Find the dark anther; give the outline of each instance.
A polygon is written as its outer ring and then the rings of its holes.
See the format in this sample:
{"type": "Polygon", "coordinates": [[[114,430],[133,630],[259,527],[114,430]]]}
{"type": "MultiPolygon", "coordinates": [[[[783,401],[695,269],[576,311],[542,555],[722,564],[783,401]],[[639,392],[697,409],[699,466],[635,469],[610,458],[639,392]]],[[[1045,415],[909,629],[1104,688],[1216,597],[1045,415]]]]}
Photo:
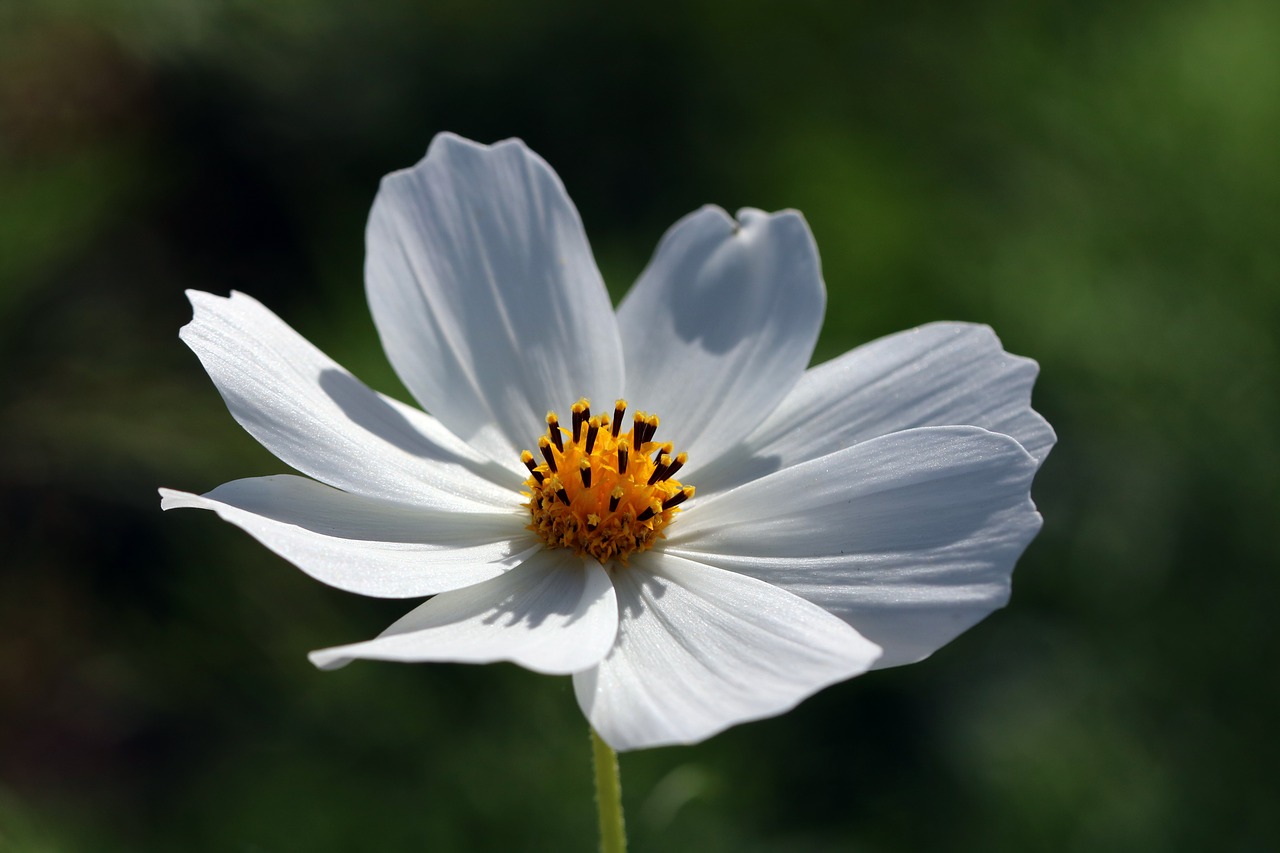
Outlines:
{"type": "Polygon", "coordinates": [[[651,486],[660,481],[667,478],[667,472],[672,462],[671,458],[667,453],[662,453],[656,466],[648,481],[647,485],[651,486]]]}
{"type": "Polygon", "coordinates": [[[542,484],[544,477],[536,468],[532,454],[526,450],[522,452],[521,457],[522,461],[527,467],[537,483],[542,484]]]}
{"type": "Polygon", "coordinates": [[[567,506],[571,503],[565,489],[561,486],[556,493],[558,498],[567,506]]]}
{"type": "Polygon", "coordinates": [[[588,399],[584,397],[579,399],[572,407],[572,435],[574,444],[578,444],[581,439],[581,430],[582,424],[590,419],[590,412],[588,399]]]}
{"type": "Polygon", "coordinates": [[[609,511],[614,513],[617,509],[624,492],[621,487],[615,487],[612,491],[610,495],[609,511]]]}
{"type": "Polygon", "coordinates": [[[615,406],[612,427],[612,433],[616,438],[621,432],[623,418],[626,408],[626,400],[619,399],[615,402],[615,406]]]}
{"type": "Polygon", "coordinates": [[[668,510],[682,503],[691,497],[693,493],[693,487],[685,487],[682,491],[674,495],[662,503],[662,510],[668,510]]]}
{"type": "Polygon", "coordinates": [[[589,488],[591,485],[591,466],[587,459],[581,459],[579,465],[581,479],[584,487],[589,488]]]}
{"type": "Polygon", "coordinates": [[[680,453],[670,465],[663,476],[668,479],[674,477],[679,470],[683,467],[688,458],[686,453],[680,453]]]}
{"type": "Polygon", "coordinates": [[[657,415],[649,414],[643,441],[646,442],[652,441],[659,424],[659,419],[657,415]]]}
{"type": "Polygon", "coordinates": [[[594,420],[589,422],[586,442],[585,447],[585,453],[591,454],[599,429],[599,423],[594,420]]]}
{"type": "Polygon", "coordinates": [[[618,469],[620,473],[626,473],[628,466],[628,450],[626,444],[620,444],[617,449],[618,455],[618,469]]]}
{"type": "Polygon", "coordinates": [[[539,448],[547,462],[549,468],[551,472],[557,472],[557,467],[553,453],[550,444],[550,440],[545,436],[539,439],[539,448]]]}
{"type": "Polygon", "coordinates": [[[548,426],[549,436],[559,452],[563,453],[563,444],[557,417],[554,413],[549,412],[546,419],[548,426]]]}

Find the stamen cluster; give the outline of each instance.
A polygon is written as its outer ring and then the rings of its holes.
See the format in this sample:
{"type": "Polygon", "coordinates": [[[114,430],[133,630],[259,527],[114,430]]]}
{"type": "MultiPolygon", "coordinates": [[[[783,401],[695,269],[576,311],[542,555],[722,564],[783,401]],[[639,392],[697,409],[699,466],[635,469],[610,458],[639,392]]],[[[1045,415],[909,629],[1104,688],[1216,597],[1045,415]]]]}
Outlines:
{"type": "Polygon", "coordinates": [[[687,454],[672,455],[673,444],[653,441],[659,422],[657,415],[636,411],[630,431],[622,432],[627,401],[616,400],[611,420],[607,415],[591,416],[588,399],[583,398],[572,406],[571,428],[562,427],[555,412],[547,413],[548,432],[537,441],[543,462],[539,464],[528,449],[520,457],[532,475],[524,482],[530,490],[529,506],[533,521],[529,526],[551,547],[571,548],[578,554],[588,553],[603,564],[614,558],[625,565],[630,554],[650,548],[679,510],[678,506],[693,495],[695,489],[672,478],[687,461],[687,454]]]}

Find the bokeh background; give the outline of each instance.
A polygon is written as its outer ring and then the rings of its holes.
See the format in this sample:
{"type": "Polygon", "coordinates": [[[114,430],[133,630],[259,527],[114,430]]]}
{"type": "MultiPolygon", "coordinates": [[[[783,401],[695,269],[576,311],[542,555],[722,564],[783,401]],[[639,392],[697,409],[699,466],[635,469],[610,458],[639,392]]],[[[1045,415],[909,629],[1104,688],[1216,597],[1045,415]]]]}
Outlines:
{"type": "Polygon", "coordinates": [[[614,298],[626,290],[668,224],[702,203],[802,209],[819,242],[830,296],[819,361],[879,335],[940,318],[986,322],[1043,368],[1035,400],[1061,437],[1034,487],[1047,524],[1018,567],[1012,604],[921,665],[875,673],[826,690],[783,718],[738,727],[704,744],[622,756],[632,846],[639,851],[1280,850],[1277,651],[1280,379],[1280,4],[1269,2],[686,3],[664,9],[601,4],[295,0],[23,0],[0,8],[0,850],[27,851],[594,850],[587,736],[567,681],[500,667],[355,665],[335,674],[312,669],[306,650],[372,636],[407,607],[323,588],[208,513],[159,513],[157,485],[204,491],[226,480],[284,470],[236,426],[176,330],[190,317],[184,288],[248,291],[375,388],[408,399],[383,357],[362,296],[363,223],[381,174],[414,163],[443,128],[487,142],[518,134],[556,167],[580,209],[614,298]]]}

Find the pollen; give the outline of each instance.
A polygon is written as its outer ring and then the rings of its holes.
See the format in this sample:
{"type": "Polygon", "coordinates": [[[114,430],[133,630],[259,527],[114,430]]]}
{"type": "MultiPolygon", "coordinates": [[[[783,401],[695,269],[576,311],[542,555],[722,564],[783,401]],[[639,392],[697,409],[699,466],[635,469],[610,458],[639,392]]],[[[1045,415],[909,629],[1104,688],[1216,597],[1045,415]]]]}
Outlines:
{"type": "Polygon", "coordinates": [[[673,477],[687,461],[686,453],[675,454],[672,443],[653,441],[660,422],[656,414],[637,412],[632,417],[631,429],[623,432],[627,401],[616,400],[611,414],[592,417],[588,400],[582,398],[571,407],[571,422],[562,426],[555,412],[546,414],[548,432],[536,441],[542,463],[527,449],[520,456],[531,476],[525,481],[532,521],[529,526],[552,548],[569,548],[580,554],[588,554],[604,565],[613,560],[625,566],[630,555],[650,549],[680,511],[680,505],[694,495],[694,487],[683,485],[673,477]]]}

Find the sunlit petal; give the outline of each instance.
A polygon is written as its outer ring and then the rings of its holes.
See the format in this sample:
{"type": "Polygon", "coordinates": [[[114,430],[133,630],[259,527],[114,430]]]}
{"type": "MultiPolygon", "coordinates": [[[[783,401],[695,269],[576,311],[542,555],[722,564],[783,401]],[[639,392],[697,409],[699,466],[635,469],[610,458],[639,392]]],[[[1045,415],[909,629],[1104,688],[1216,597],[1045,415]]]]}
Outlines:
{"type": "Polygon", "coordinates": [[[487,663],[508,660],[535,671],[550,674],[568,674],[593,666],[610,650],[617,632],[618,614],[615,592],[607,574],[596,561],[582,560],[565,551],[553,552],[539,551],[518,568],[492,580],[436,596],[400,619],[374,640],[312,652],[310,658],[319,668],[336,668],[358,658],[408,662],[442,662],[487,663]]]}
{"type": "Polygon", "coordinates": [[[374,392],[334,362],[253,298],[237,292],[226,298],[192,290],[188,293],[195,315],[180,335],[199,358],[222,395],[233,417],[272,453],[297,470],[349,492],[437,508],[490,511],[518,506],[519,479],[474,451],[429,416],[374,392]]]}
{"type": "Polygon", "coordinates": [[[241,528],[311,576],[334,587],[369,596],[392,598],[418,597],[470,585],[497,576],[521,562],[539,548],[537,541],[524,527],[523,516],[513,513],[479,513],[420,508],[346,493],[305,478],[283,475],[229,482],[202,496],[161,488],[162,509],[187,508],[208,509],[241,528]]]}
{"type": "Polygon", "coordinates": [[[614,314],[576,210],[551,167],[517,140],[486,146],[441,133],[418,165],[385,177],[368,220],[366,275],[369,303],[387,354],[402,380],[424,408],[464,440],[498,462],[520,472],[517,454],[541,433],[546,410],[568,406],[581,396],[610,401],[623,387],[622,357],[614,314]]]}
{"type": "Polygon", "coordinates": [[[821,325],[825,299],[816,247],[803,217],[792,211],[770,214],[751,209],[739,211],[737,221],[718,208],[708,206],[680,220],[665,234],[650,264],[619,306],[618,313],[627,367],[626,396],[635,407],[661,415],[661,432],[690,454],[690,472],[708,463],[761,422],[799,379],[809,361],[821,325]]]}
{"type": "Polygon", "coordinates": [[[835,613],[885,650],[877,668],[909,663],[925,657],[1007,602],[1014,563],[1042,525],[1028,494],[1036,462],[1014,439],[972,427],[932,427],[890,434],[781,471],[691,507],[672,529],[667,548],[673,553],[757,577],[791,591],[835,613]]]}
{"type": "Polygon", "coordinates": [[[622,619],[615,647],[597,667],[575,676],[575,690],[581,707],[595,729],[616,749],[631,749],[699,741],[735,724],[782,713],[822,688],[866,671],[881,653],[879,648],[825,610],[770,584],[655,551],[614,576],[622,619]]]}

